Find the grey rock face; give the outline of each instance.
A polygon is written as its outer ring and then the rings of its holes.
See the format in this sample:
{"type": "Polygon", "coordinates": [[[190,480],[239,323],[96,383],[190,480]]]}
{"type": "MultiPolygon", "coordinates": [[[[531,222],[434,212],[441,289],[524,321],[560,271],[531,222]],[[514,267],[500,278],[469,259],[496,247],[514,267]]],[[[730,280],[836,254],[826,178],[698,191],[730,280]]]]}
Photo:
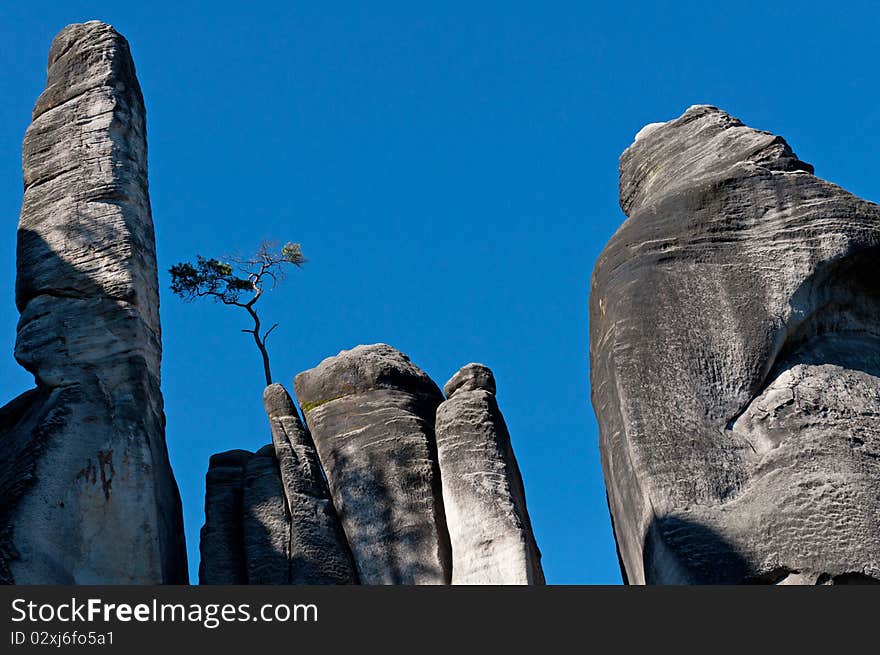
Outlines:
{"type": "Polygon", "coordinates": [[[245,470],[254,453],[243,450],[233,450],[211,456],[206,478],[205,523],[200,532],[200,555],[199,584],[247,584],[247,572],[244,547],[244,520],[243,497],[245,470]]]}
{"type": "Polygon", "coordinates": [[[489,368],[481,364],[472,363],[463,367],[453,375],[444,386],[444,393],[448,399],[454,394],[460,391],[464,392],[478,390],[483,390],[493,395],[496,393],[496,385],[494,376],[489,368]]]}
{"type": "Polygon", "coordinates": [[[526,509],[524,489],[505,422],[496,402],[494,377],[488,368],[479,364],[469,364],[461,369],[444,387],[448,399],[437,409],[436,430],[438,457],[443,483],[443,498],[452,549],[452,584],[544,584],[539,554],[526,509]]]}
{"type": "Polygon", "coordinates": [[[880,208],[814,176],[812,167],[800,161],[781,137],[751,129],[714,107],[696,106],[674,121],[645,128],[620,159],[620,203],[628,217],[600,256],[591,283],[591,379],[610,508],[625,577],[632,583],[846,583],[880,580],[880,431],[876,420],[880,399],[880,208]]]}
{"type": "Polygon", "coordinates": [[[268,444],[254,453],[244,450],[232,450],[212,456],[206,478],[205,522],[200,535],[201,562],[199,572],[200,584],[288,584],[290,577],[290,519],[273,444],[268,444]]]}
{"type": "Polygon", "coordinates": [[[34,375],[37,387],[0,409],[0,524],[0,579],[10,583],[184,583],[187,577],[180,502],[165,446],[163,403],[159,386],[161,350],[154,237],[147,186],[145,111],[127,42],[109,25],[93,22],[68,26],[56,38],[50,50],[46,90],[37,101],[23,145],[24,195],[18,233],[16,301],[20,314],[15,352],[17,361],[34,375]]]}
{"type": "Polygon", "coordinates": [[[200,584],[357,584],[357,577],[346,539],[335,511],[319,460],[310,436],[303,426],[291,397],[280,384],[272,384],[264,390],[264,404],[269,418],[273,441],[255,453],[239,450],[213,455],[206,480],[205,524],[201,532],[200,584]]]}
{"type": "Polygon", "coordinates": [[[274,448],[276,453],[290,517],[289,566],[289,583],[294,584],[355,584],[358,580],[347,542],[335,510],[319,459],[310,435],[304,428],[291,398],[282,385],[273,383],[264,390],[264,403],[271,425],[274,448]]]}
{"type": "Polygon", "coordinates": [[[330,489],[362,583],[368,584],[442,584],[450,581],[450,549],[444,514],[434,435],[435,411],[444,398],[434,382],[402,353],[384,344],[358,347],[327,359],[315,368],[297,375],[295,389],[326,474],[330,489]]]}
{"type": "Polygon", "coordinates": [[[269,444],[256,452],[246,465],[244,478],[243,501],[243,531],[244,551],[249,584],[285,584],[289,581],[290,541],[290,520],[273,445],[269,444]]]}

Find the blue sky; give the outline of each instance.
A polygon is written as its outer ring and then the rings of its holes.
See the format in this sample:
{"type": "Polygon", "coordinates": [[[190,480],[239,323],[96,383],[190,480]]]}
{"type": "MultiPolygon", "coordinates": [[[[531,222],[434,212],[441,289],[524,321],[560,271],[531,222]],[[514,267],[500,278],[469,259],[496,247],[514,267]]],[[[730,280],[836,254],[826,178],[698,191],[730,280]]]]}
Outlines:
{"type": "Polygon", "coordinates": [[[17,314],[13,302],[15,229],[21,198],[20,147],[34,101],[44,86],[46,56],[53,35],[68,23],[98,18],[115,25],[130,41],[147,106],[151,194],[158,241],[164,346],[163,378],[169,451],[183,499],[192,582],[197,579],[199,528],[203,521],[204,476],[210,454],[232,448],[256,449],[270,440],[261,404],[262,372],[257,353],[241,332],[247,318],[221,306],[183,304],[168,291],[167,267],[181,259],[255,248],[262,238],[299,241],[311,262],[260,303],[266,320],[282,324],[270,340],[274,376],[288,386],[296,373],[359,343],[387,342],[405,352],[440,384],[468,361],[491,365],[526,485],[528,502],[549,583],[618,583],[620,578],[607,511],[588,383],[588,285],[595,258],[623,218],[617,203],[617,158],[643,124],[676,117],[693,103],[714,103],[755,127],[781,133],[818,174],[872,200],[878,196],[876,156],[880,149],[880,95],[877,72],[879,10],[868,3],[642,3],[398,2],[129,3],[72,1],[4,4],[0,12],[0,273],[0,403],[29,388],[32,379],[12,359],[17,314]]]}

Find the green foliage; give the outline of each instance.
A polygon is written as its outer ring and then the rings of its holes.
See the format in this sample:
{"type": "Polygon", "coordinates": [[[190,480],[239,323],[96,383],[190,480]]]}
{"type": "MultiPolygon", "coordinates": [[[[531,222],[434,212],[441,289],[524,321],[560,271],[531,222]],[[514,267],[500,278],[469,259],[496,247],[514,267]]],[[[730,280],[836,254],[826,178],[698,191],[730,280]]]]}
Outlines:
{"type": "Polygon", "coordinates": [[[281,252],[282,256],[286,262],[299,266],[306,262],[305,258],[303,257],[300,244],[289,242],[282,247],[281,252]]]}
{"type": "Polygon", "coordinates": [[[211,296],[215,301],[233,305],[241,303],[242,293],[253,295],[248,302],[253,303],[263,291],[263,285],[266,280],[270,280],[273,287],[284,275],[284,266],[289,265],[300,267],[307,261],[303,256],[300,244],[288,242],[279,250],[270,242],[263,242],[254,256],[247,258],[231,258],[227,261],[197,256],[195,263],[183,262],[176,264],[169,269],[171,277],[171,291],[187,301],[191,301],[198,297],[211,296]]]}
{"type": "Polygon", "coordinates": [[[209,295],[217,301],[232,304],[238,301],[242,292],[255,290],[252,281],[235,275],[231,264],[214,259],[207,259],[201,256],[197,256],[196,265],[184,261],[173,266],[169,270],[172,279],[171,290],[185,300],[191,301],[197,297],[209,295]]]}

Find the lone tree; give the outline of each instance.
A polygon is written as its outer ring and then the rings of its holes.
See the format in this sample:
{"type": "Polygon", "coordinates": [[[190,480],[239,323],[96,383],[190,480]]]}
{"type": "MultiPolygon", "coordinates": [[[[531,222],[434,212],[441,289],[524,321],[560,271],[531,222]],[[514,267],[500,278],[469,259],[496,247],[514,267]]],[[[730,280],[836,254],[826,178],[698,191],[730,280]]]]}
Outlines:
{"type": "Polygon", "coordinates": [[[228,262],[197,256],[196,263],[180,262],[169,269],[172,279],[170,290],[188,302],[203,297],[211,297],[217,302],[242,308],[247,311],[254,323],[253,329],[243,329],[242,332],[251,333],[255,344],[261,354],[267,386],[273,383],[266,344],[267,338],[278,325],[274,324],[264,333],[255,306],[266,290],[271,290],[284,278],[288,264],[299,268],[307,261],[302,254],[300,244],[289,242],[279,249],[275,243],[264,241],[254,255],[248,258],[228,257],[228,262]]]}

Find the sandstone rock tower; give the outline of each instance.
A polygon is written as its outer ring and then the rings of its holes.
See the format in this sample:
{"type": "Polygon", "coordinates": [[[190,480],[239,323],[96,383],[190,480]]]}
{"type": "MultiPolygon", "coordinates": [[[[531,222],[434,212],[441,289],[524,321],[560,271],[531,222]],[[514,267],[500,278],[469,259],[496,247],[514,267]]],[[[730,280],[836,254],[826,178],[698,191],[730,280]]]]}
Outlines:
{"type": "Polygon", "coordinates": [[[35,377],[36,387],[0,409],[0,576],[3,582],[65,584],[131,583],[185,583],[187,578],[180,500],[165,446],[163,402],[159,385],[161,349],[154,233],[148,193],[145,109],[127,41],[107,24],[92,22],[68,26],[57,35],[50,49],[46,89],[37,101],[23,147],[24,197],[18,231],[16,302],[21,314],[14,356],[35,377]]]}
{"type": "Polygon", "coordinates": [[[812,166],[799,160],[781,137],[748,127],[714,106],[693,106],[675,121],[645,127],[620,159],[620,205],[628,217],[600,256],[593,275],[590,305],[592,389],[610,508],[624,576],[630,583],[847,583],[880,581],[880,315],[880,208],[814,176],[812,166]]]}

